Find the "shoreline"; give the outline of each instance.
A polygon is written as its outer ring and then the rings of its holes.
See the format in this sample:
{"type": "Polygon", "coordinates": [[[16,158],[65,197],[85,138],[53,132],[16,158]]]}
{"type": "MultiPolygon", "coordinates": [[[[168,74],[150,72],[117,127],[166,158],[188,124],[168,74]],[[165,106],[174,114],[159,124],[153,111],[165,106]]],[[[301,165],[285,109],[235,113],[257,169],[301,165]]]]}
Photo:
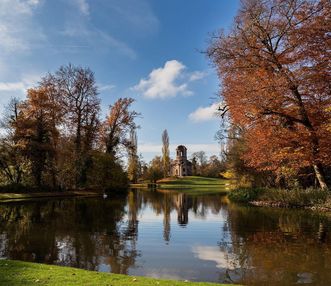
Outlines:
{"type": "MultiPolygon", "coordinates": [[[[167,286],[182,286],[186,285],[207,286],[221,286],[225,284],[205,282],[193,282],[185,280],[176,280],[162,279],[140,276],[131,276],[127,275],[93,271],[70,267],[21,261],[17,260],[0,259],[0,284],[3,285],[55,285],[88,285],[92,286],[107,285],[115,285],[128,286],[132,285],[141,286],[150,286],[154,285],[167,286]]],[[[226,284],[229,286],[234,284],[226,284]]]]}
{"type": "Polygon", "coordinates": [[[259,200],[255,200],[253,201],[249,201],[248,204],[249,205],[257,207],[264,207],[277,208],[296,209],[301,209],[305,210],[318,211],[328,213],[326,212],[331,212],[331,208],[323,206],[317,205],[310,205],[312,206],[304,205],[292,205],[287,203],[274,201],[267,201],[259,200]]]}
{"type": "Polygon", "coordinates": [[[329,192],[324,190],[311,188],[303,189],[286,189],[264,188],[238,188],[229,193],[229,198],[231,202],[247,205],[258,207],[284,208],[291,209],[297,209],[317,211],[327,213],[331,213],[331,196],[329,192]]]}
{"type": "Polygon", "coordinates": [[[51,192],[44,192],[22,193],[0,193],[0,203],[3,202],[18,201],[22,200],[46,198],[56,198],[77,197],[95,197],[102,196],[102,193],[95,191],[76,190],[76,191],[51,192]]]}
{"type": "Polygon", "coordinates": [[[182,192],[194,192],[198,193],[211,192],[226,194],[230,192],[231,186],[231,181],[226,179],[209,177],[197,176],[185,176],[183,177],[169,177],[158,180],[154,183],[146,182],[135,183],[131,183],[129,187],[131,189],[144,189],[159,190],[161,191],[166,190],[170,190],[182,192]]]}

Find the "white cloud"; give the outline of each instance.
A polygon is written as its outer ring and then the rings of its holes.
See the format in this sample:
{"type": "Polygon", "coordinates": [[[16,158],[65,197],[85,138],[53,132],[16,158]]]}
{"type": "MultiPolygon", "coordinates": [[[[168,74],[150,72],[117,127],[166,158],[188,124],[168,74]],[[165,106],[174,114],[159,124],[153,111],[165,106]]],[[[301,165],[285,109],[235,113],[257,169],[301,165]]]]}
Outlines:
{"type": "Polygon", "coordinates": [[[41,29],[40,26],[35,23],[33,18],[35,10],[40,6],[41,2],[40,0],[30,0],[26,1],[14,0],[0,0],[0,49],[4,52],[14,52],[30,50],[31,46],[40,44],[44,42],[46,38],[41,29]]]}
{"type": "Polygon", "coordinates": [[[20,91],[25,90],[25,86],[23,82],[0,82],[0,91],[20,91]]]}
{"type": "Polygon", "coordinates": [[[20,80],[22,81],[12,82],[0,82],[0,92],[5,92],[3,91],[12,92],[18,92],[25,93],[27,89],[32,88],[35,84],[36,86],[37,82],[41,79],[40,75],[34,74],[30,74],[25,76],[20,80]]]}
{"type": "Polygon", "coordinates": [[[200,80],[206,77],[209,74],[205,71],[196,71],[192,73],[191,74],[189,78],[190,81],[195,81],[200,80]]]}
{"type": "Polygon", "coordinates": [[[220,250],[220,248],[211,246],[194,246],[193,248],[192,246],[192,251],[195,255],[197,257],[201,260],[210,261],[212,261],[216,263],[216,267],[220,269],[228,269],[233,270],[237,268],[240,268],[239,258],[235,255],[231,253],[227,253],[220,250]]]}
{"type": "MultiPolygon", "coordinates": [[[[191,273],[192,277],[195,274],[193,270],[186,270],[185,273],[182,269],[178,268],[170,268],[168,269],[164,267],[160,268],[155,268],[157,269],[149,268],[143,275],[145,276],[159,279],[176,280],[181,280],[185,279],[185,276],[189,276],[191,273]]],[[[188,285],[191,283],[187,283],[188,285]]]]}
{"type": "Polygon", "coordinates": [[[99,84],[98,87],[99,91],[109,91],[115,88],[116,86],[112,84],[99,84]]]}
{"type": "Polygon", "coordinates": [[[27,1],[29,5],[34,6],[35,6],[39,5],[41,1],[39,0],[29,0],[27,1]]]}
{"type": "Polygon", "coordinates": [[[174,97],[179,94],[187,96],[192,95],[192,91],[189,90],[187,83],[177,83],[181,78],[186,67],[180,62],[176,60],[171,60],[166,62],[164,66],[153,70],[149,75],[147,79],[141,79],[138,85],[134,86],[133,89],[141,93],[144,97],[153,99],[157,98],[161,98],[174,97]]]}
{"type": "Polygon", "coordinates": [[[215,103],[207,107],[200,107],[193,112],[189,114],[189,119],[194,122],[200,122],[213,120],[217,118],[219,103],[215,103]]]}
{"type": "Polygon", "coordinates": [[[88,16],[90,13],[90,9],[89,5],[86,0],[74,0],[74,4],[78,7],[79,11],[84,15],[88,16]]]}
{"type": "Polygon", "coordinates": [[[18,98],[23,99],[25,98],[27,89],[34,87],[37,84],[41,77],[39,73],[33,72],[32,72],[24,76],[18,81],[14,81],[0,82],[0,114],[2,113],[4,109],[8,104],[11,98],[18,98]]]}

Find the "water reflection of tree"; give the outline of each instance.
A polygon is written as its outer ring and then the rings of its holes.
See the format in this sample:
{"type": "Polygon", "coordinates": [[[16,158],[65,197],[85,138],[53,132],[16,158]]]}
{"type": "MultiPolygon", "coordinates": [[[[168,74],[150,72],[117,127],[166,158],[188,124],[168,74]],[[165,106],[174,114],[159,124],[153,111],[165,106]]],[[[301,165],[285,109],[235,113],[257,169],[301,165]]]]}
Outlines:
{"type": "Polygon", "coordinates": [[[331,280],[331,274],[330,270],[331,260],[331,236],[328,230],[330,223],[326,217],[310,213],[305,211],[291,210],[283,210],[252,208],[233,206],[229,206],[228,221],[228,229],[230,232],[231,239],[220,243],[220,251],[230,254],[229,266],[232,258],[237,263],[237,267],[228,272],[228,279],[251,285],[267,283],[270,285],[290,285],[303,282],[307,283],[312,281],[318,285],[327,285],[331,280]]]}
{"type": "Polygon", "coordinates": [[[0,234],[5,238],[1,240],[0,249],[3,249],[1,256],[38,262],[53,263],[95,270],[102,264],[110,265],[111,271],[118,273],[127,273],[129,268],[135,264],[135,259],[139,254],[136,249],[137,229],[138,222],[133,208],[131,208],[132,213],[127,221],[124,222],[126,199],[120,199],[103,200],[95,199],[81,200],[43,201],[20,204],[0,205],[0,234]]]}
{"type": "Polygon", "coordinates": [[[188,214],[191,210],[197,217],[205,217],[207,207],[218,213],[221,208],[221,203],[213,196],[193,197],[178,193],[142,192],[134,191],[129,193],[127,198],[113,198],[109,200],[91,199],[56,200],[6,204],[0,205],[0,233],[1,237],[0,246],[1,256],[16,259],[73,266],[93,270],[99,269],[103,265],[109,266],[112,272],[121,273],[128,273],[128,269],[133,266],[139,253],[136,248],[136,244],[138,233],[139,213],[144,207],[149,206],[158,214],[163,214],[164,231],[163,235],[166,242],[170,242],[171,234],[171,212],[176,210],[179,224],[185,226],[188,222],[188,214]]]}
{"type": "Polygon", "coordinates": [[[136,261],[140,254],[137,248],[140,214],[147,208],[163,218],[163,237],[166,244],[171,242],[172,223],[186,226],[194,216],[200,219],[208,218],[211,213],[219,215],[227,220],[221,223],[219,247],[220,252],[212,257],[210,261],[217,261],[219,269],[220,281],[235,281],[250,285],[267,283],[283,285],[296,283],[302,281],[307,282],[311,279],[321,285],[328,285],[331,280],[331,247],[330,220],[325,216],[297,210],[268,209],[244,207],[228,204],[225,199],[217,195],[191,196],[183,193],[167,192],[131,191],[126,198],[75,200],[69,200],[0,205],[0,254],[11,258],[67,265],[96,270],[110,270],[117,273],[128,273],[130,268],[139,266],[136,261]],[[171,217],[177,221],[171,223],[171,217]]]}

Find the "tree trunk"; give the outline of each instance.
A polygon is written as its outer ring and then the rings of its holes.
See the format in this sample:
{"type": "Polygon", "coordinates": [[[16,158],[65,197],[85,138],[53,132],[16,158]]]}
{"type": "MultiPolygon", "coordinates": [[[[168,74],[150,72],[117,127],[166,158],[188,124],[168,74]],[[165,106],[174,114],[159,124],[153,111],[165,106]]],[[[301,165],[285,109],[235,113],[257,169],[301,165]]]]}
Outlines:
{"type": "Polygon", "coordinates": [[[325,175],[323,170],[323,166],[318,161],[320,144],[319,143],[319,139],[313,126],[309,118],[300,93],[299,92],[298,87],[296,86],[291,82],[292,86],[290,88],[292,92],[297,99],[298,101],[298,105],[302,122],[304,126],[308,129],[310,133],[312,146],[313,164],[315,175],[319,183],[320,187],[324,190],[328,189],[328,186],[326,182],[325,175]]]}
{"type": "Polygon", "coordinates": [[[321,188],[321,189],[326,190],[328,189],[328,186],[326,182],[322,166],[319,164],[314,164],[313,166],[315,174],[321,188]]]}
{"type": "Polygon", "coordinates": [[[327,185],[325,176],[322,164],[317,161],[318,160],[319,150],[319,140],[316,134],[312,127],[311,129],[312,147],[313,162],[313,166],[316,178],[318,181],[321,188],[321,189],[325,190],[328,189],[328,185],[327,185]]]}

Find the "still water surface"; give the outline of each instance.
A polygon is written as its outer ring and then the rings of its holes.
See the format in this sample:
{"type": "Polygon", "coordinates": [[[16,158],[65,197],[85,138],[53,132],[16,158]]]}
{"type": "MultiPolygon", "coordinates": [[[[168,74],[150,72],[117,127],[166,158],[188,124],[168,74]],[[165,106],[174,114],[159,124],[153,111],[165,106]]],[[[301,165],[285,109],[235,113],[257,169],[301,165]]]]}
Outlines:
{"type": "Polygon", "coordinates": [[[98,271],[195,281],[207,281],[229,283],[242,283],[250,285],[292,285],[296,284],[321,285],[331,285],[331,219],[326,216],[306,211],[247,207],[230,204],[225,196],[217,195],[191,196],[174,192],[138,191],[129,191],[128,196],[104,199],[100,198],[49,200],[0,204],[0,257],[76,267],[98,271]]]}

